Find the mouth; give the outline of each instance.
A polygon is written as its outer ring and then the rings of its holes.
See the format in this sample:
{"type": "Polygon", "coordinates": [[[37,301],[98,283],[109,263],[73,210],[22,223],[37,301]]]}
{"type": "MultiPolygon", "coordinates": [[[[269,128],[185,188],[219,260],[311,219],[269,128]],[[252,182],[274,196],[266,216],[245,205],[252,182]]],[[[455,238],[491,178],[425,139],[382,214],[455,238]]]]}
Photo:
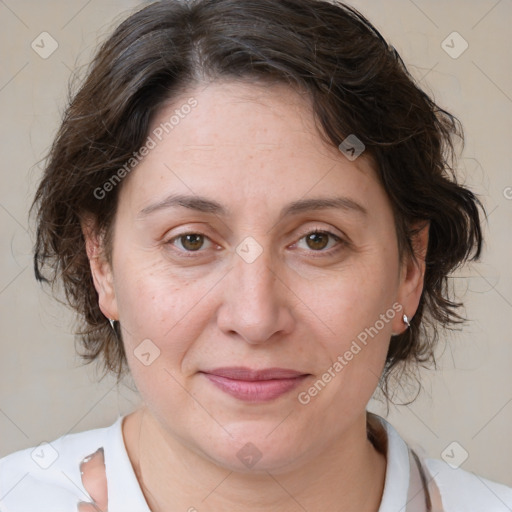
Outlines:
{"type": "Polygon", "coordinates": [[[207,370],[201,372],[212,384],[225,393],[238,399],[249,402],[263,402],[273,400],[289,392],[301,384],[310,374],[302,373],[294,370],[281,368],[271,368],[256,370],[243,367],[225,367],[207,370]]]}

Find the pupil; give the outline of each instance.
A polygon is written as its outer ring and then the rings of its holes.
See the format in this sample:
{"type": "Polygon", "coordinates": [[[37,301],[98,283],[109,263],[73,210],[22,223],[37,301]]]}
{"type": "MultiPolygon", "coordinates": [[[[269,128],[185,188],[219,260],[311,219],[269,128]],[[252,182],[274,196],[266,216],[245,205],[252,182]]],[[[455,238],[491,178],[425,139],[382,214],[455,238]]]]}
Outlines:
{"type": "Polygon", "coordinates": [[[313,249],[322,249],[326,246],[328,241],[327,238],[326,234],[322,233],[313,233],[309,235],[308,234],[307,241],[309,246],[313,249]],[[312,245],[309,243],[312,242],[312,245]],[[322,239],[323,237],[323,241],[322,243],[322,239]]]}

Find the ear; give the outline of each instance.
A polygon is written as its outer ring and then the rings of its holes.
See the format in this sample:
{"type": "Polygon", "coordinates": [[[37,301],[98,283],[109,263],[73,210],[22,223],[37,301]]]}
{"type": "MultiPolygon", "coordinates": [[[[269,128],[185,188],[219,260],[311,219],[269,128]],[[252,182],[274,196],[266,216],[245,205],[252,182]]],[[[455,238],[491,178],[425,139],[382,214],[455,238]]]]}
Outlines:
{"type": "Polygon", "coordinates": [[[428,246],[430,222],[423,221],[412,226],[413,233],[411,241],[414,254],[405,256],[401,266],[400,281],[397,298],[397,302],[402,305],[402,309],[399,314],[394,318],[393,325],[393,333],[398,334],[404,331],[406,327],[403,321],[403,315],[406,314],[410,322],[416,311],[423,291],[425,271],[426,266],[425,262],[428,246]]]}
{"type": "Polygon", "coordinates": [[[85,239],[86,249],[95,288],[98,294],[99,300],[98,300],[100,309],[107,318],[117,320],[119,317],[114,285],[113,273],[111,266],[106,257],[104,244],[103,235],[98,232],[95,221],[90,217],[82,219],[81,224],[83,234],[85,239]]]}

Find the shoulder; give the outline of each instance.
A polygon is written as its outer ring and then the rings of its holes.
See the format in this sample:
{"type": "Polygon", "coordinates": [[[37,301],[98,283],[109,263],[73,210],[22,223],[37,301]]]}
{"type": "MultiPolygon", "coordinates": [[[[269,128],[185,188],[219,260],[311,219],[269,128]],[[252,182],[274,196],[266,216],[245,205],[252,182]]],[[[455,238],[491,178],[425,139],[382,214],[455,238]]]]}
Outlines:
{"type": "Polygon", "coordinates": [[[79,500],[88,500],[88,495],[82,484],[80,470],[80,461],[101,447],[109,444],[111,436],[120,428],[121,416],[115,423],[108,427],[90,430],[79,433],[65,435],[55,440],[15,452],[0,459],[0,510],[7,512],[37,511],[75,510],[79,500]]]}
{"type": "MultiPolygon", "coordinates": [[[[409,450],[414,451],[421,461],[421,464],[426,472],[425,476],[432,488],[432,499],[439,505],[438,495],[443,505],[432,510],[448,512],[512,512],[512,488],[502,484],[492,481],[460,468],[454,468],[443,460],[426,457],[425,451],[421,445],[411,440],[405,441],[394,427],[382,417],[371,414],[370,419],[379,420],[386,430],[385,440],[381,441],[382,445],[382,450],[386,451],[388,462],[385,488],[383,500],[396,505],[393,496],[399,495],[402,491],[404,501],[407,493],[395,480],[401,481],[404,486],[410,485],[410,471],[409,450]]],[[[402,502],[399,507],[389,507],[385,510],[405,509],[402,502]]]]}
{"type": "Polygon", "coordinates": [[[510,512],[512,508],[512,488],[502,484],[488,480],[471,472],[458,468],[453,468],[442,460],[427,458],[422,461],[438,487],[444,508],[446,512],[479,512],[483,511],[490,512],[510,512]]]}

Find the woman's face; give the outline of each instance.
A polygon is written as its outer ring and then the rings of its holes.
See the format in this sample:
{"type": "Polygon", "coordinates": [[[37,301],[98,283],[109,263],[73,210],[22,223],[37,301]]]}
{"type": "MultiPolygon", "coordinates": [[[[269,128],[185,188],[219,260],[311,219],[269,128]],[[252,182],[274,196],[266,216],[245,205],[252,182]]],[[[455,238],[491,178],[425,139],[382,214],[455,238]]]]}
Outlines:
{"type": "Polygon", "coordinates": [[[111,269],[106,263],[93,267],[103,313],[120,321],[129,365],[136,384],[149,410],[169,436],[205,457],[231,469],[245,470],[259,458],[256,468],[280,471],[328,451],[337,441],[359,435],[364,424],[365,408],[381,376],[391,334],[403,331],[402,313],[414,314],[422,287],[422,269],[409,262],[400,266],[391,205],[365,153],[352,161],[336,148],[325,145],[316,130],[309,102],[285,86],[262,86],[218,82],[194,90],[160,111],[152,125],[147,156],[123,181],[115,222],[111,269]]]}

